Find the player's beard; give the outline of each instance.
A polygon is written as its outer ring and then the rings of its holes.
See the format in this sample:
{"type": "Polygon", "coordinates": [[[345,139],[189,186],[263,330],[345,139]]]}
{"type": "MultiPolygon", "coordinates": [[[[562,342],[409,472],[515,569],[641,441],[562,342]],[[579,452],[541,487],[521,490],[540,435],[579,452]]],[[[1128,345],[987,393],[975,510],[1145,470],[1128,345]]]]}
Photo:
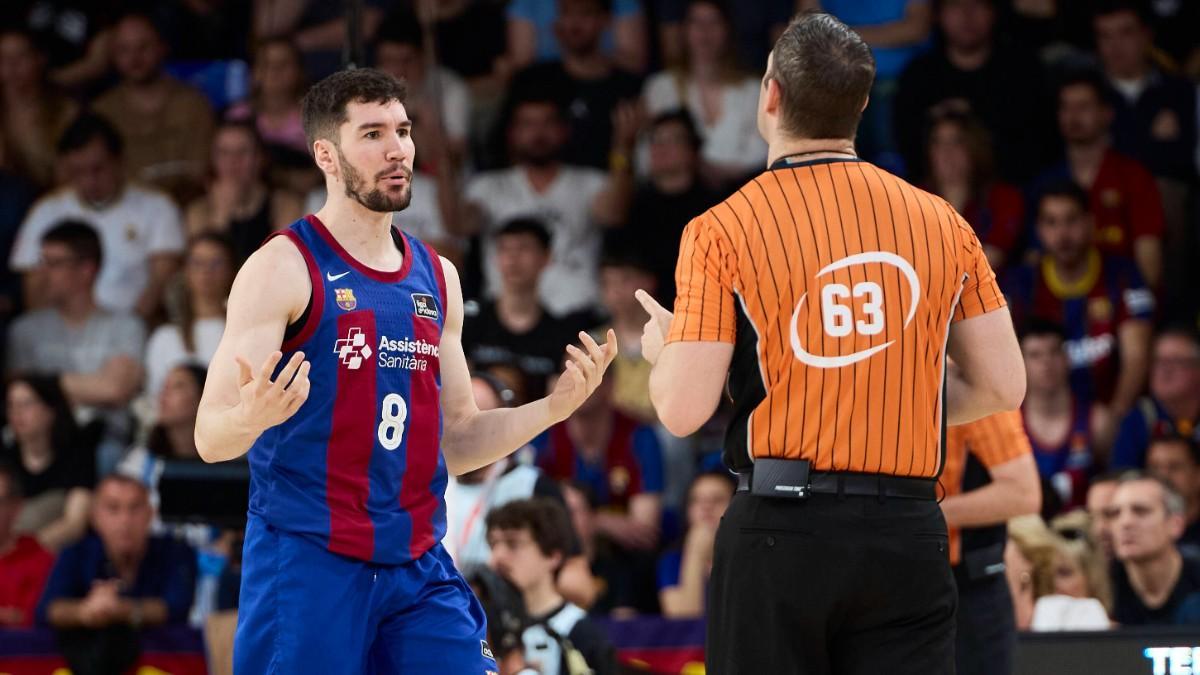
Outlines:
{"type": "Polygon", "coordinates": [[[407,184],[398,195],[391,195],[377,188],[364,192],[365,181],[362,176],[348,161],[338,147],[337,151],[340,167],[343,175],[345,195],[354,199],[363,206],[372,211],[381,213],[402,211],[410,204],[412,185],[412,171],[404,167],[388,169],[374,176],[376,181],[385,176],[401,172],[407,177],[407,184]]]}

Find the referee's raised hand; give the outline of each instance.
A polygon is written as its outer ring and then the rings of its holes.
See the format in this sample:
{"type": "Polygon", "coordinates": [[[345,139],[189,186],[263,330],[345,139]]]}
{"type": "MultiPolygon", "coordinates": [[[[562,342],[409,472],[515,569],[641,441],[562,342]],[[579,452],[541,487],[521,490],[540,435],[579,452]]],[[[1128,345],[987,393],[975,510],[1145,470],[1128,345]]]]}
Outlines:
{"type": "Polygon", "coordinates": [[[642,339],[642,356],[652,364],[656,363],[671,325],[673,314],[661,305],[645,290],[639,289],[635,293],[635,297],[649,314],[649,318],[644,327],[642,339]]]}

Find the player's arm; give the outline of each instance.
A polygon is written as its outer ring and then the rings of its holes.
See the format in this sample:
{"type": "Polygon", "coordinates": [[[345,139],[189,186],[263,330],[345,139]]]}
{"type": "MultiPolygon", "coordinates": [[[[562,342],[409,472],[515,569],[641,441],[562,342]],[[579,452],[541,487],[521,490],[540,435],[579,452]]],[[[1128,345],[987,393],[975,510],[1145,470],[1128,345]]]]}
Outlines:
{"type": "Polygon", "coordinates": [[[979,527],[999,524],[1017,516],[1037,512],[1041,506],[1041,487],[1037,468],[1029,441],[1017,412],[1010,412],[985,418],[963,428],[970,450],[987,469],[992,481],[980,488],[945,498],[941,505],[948,527],[979,527]]]}
{"type": "Polygon", "coordinates": [[[604,346],[598,345],[584,333],[579,333],[585,349],[568,346],[566,369],[549,395],[519,407],[480,411],[475,404],[466,357],[462,346],[463,304],[460,281],[455,266],[443,258],[442,263],[446,281],[446,318],[439,350],[442,384],[441,399],[444,429],[442,448],[450,474],[460,475],[494,462],[510,454],[552,425],[564,420],[588,398],[597,386],[617,352],[615,336],[610,329],[604,346]]]}
{"type": "Polygon", "coordinates": [[[263,431],[287,419],[302,405],[309,391],[308,373],[309,365],[302,353],[296,353],[273,382],[271,377],[281,358],[279,350],[288,323],[299,318],[307,305],[312,289],[303,257],[291,242],[282,236],[268,242],[248,259],[236,276],[229,298],[224,333],[211,362],[196,421],[195,438],[200,457],[209,462],[224,461],[243,456],[263,431]]]}
{"type": "Polygon", "coordinates": [[[1026,385],[1024,364],[1008,308],[1001,308],[953,323],[950,328],[947,350],[954,363],[947,371],[946,419],[949,425],[964,424],[994,413],[1016,409],[1023,400],[1026,385]]]}

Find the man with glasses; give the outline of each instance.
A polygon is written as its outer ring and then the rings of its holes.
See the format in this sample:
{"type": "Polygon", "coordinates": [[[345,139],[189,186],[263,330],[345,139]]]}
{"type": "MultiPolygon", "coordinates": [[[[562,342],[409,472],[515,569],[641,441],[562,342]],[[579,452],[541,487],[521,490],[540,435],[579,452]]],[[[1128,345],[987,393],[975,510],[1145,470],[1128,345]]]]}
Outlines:
{"type": "Polygon", "coordinates": [[[1180,436],[1200,442],[1200,336],[1190,327],[1178,326],[1165,329],[1158,335],[1153,348],[1149,379],[1150,395],[1141,397],[1122,421],[1118,430],[1111,457],[1111,465],[1116,468],[1145,466],[1147,448],[1153,438],[1167,436],[1180,436]]]}
{"type": "Polygon", "coordinates": [[[86,421],[103,422],[103,437],[97,450],[99,471],[103,473],[117,462],[129,439],[133,421],[126,408],[140,389],[143,372],[140,360],[145,339],[144,326],[138,318],[127,313],[111,311],[97,306],[94,290],[103,265],[100,238],[94,228],[80,221],[65,220],[54,225],[42,237],[38,275],[41,280],[40,292],[48,306],[27,313],[14,321],[10,330],[6,363],[7,372],[58,376],[60,385],[79,416],[86,421]]]}

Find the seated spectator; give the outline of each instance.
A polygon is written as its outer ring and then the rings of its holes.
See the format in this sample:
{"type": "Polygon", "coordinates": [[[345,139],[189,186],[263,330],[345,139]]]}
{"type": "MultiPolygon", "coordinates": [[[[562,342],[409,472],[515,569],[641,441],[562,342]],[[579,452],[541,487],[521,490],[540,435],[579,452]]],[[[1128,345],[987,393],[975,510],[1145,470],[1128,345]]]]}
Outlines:
{"type": "MultiPolygon", "coordinates": [[[[489,512],[509,502],[537,497],[553,499],[566,508],[562,493],[558,485],[537,468],[520,462],[521,449],[511,456],[460,476],[451,478],[445,494],[447,529],[443,544],[459,569],[468,577],[476,570],[487,565],[490,553],[487,542],[485,522],[489,512]]],[[[589,607],[595,599],[595,585],[576,536],[572,529],[572,544],[565,552],[565,558],[556,580],[558,591],[580,606],[589,607]]],[[[515,394],[497,378],[485,373],[475,373],[472,382],[476,404],[481,411],[515,405],[515,394]]]]}
{"type": "Polygon", "coordinates": [[[623,246],[635,247],[647,259],[657,279],[655,296],[664,306],[672,307],[675,295],[675,273],[681,238],[685,227],[690,221],[721,200],[699,180],[699,165],[702,142],[690,114],[684,109],[662,112],[651,121],[648,132],[649,158],[647,179],[634,193],[629,211],[630,217],[623,227],[612,232],[612,238],[621,242],[623,246]]]}
{"type": "MultiPolygon", "coordinates": [[[[562,102],[568,118],[569,138],[561,156],[569,163],[606,170],[613,161],[629,162],[630,158],[609,156],[617,129],[613,119],[621,106],[628,107],[640,96],[640,78],[617,65],[603,50],[602,39],[612,20],[609,8],[612,0],[556,0],[560,11],[553,27],[560,46],[561,57],[531,65],[515,74],[510,84],[510,95],[519,99],[537,91],[545,92],[562,102]]],[[[622,133],[637,132],[626,121],[622,133]]]]}
{"type": "Polygon", "coordinates": [[[1050,563],[1054,555],[1052,536],[1039,515],[1023,515],[1009,521],[1007,525],[1008,536],[1004,553],[1005,572],[1014,608],[1015,624],[1018,631],[1026,631],[1030,629],[1037,599],[1048,594],[1053,586],[1050,563]]]}
{"type": "Polygon", "coordinates": [[[472,103],[469,90],[464,80],[451,70],[437,63],[426,62],[425,37],[415,14],[410,11],[400,11],[388,17],[380,27],[374,46],[374,59],[375,67],[405,82],[407,90],[405,107],[411,117],[415,112],[420,119],[420,124],[414,124],[414,142],[424,155],[429,149],[418,135],[424,125],[439,125],[445,137],[451,157],[456,166],[461,163],[467,148],[472,103]]]}
{"type": "Polygon", "coordinates": [[[654,295],[656,288],[656,278],[640,255],[641,251],[619,247],[615,247],[600,263],[600,280],[602,304],[611,321],[611,326],[617,337],[619,350],[611,366],[611,377],[614,381],[613,404],[619,412],[643,423],[652,424],[657,421],[657,415],[650,400],[649,383],[651,364],[641,357],[641,339],[644,326],[649,316],[634,294],[639,288],[654,295]]]}
{"type": "Polygon", "coordinates": [[[1109,431],[1109,417],[1105,408],[1072,393],[1065,335],[1059,325],[1035,319],[1029,322],[1021,337],[1021,347],[1026,369],[1026,395],[1021,407],[1024,423],[1042,479],[1048,482],[1058,495],[1065,510],[1084,505],[1088,480],[1097,463],[1099,443],[1109,431]]]}
{"type": "Polygon", "coordinates": [[[993,164],[992,141],[987,131],[976,118],[962,113],[944,112],[933,120],[928,133],[928,172],[926,183],[931,192],[943,198],[970,223],[983,246],[989,262],[998,273],[1015,258],[1021,245],[1024,209],[1021,193],[1014,187],[995,178],[993,164]]]}
{"type": "Polygon", "coordinates": [[[1185,505],[1183,499],[1169,484],[1145,474],[1133,472],[1122,477],[1107,511],[1113,521],[1113,538],[1116,561],[1112,569],[1114,596],[1114,620],[1123,626],[1168,625],[1176,623],[1176,613],[1189,596],[1200,593],[1200,559],[1182,556],[1176,544],[1184,529],[1185,505]]]}
{"type": "MultiPolygon", "coordinates": [[[[477,214],[473,219],[483,240],[481,252],[487,290],[495,294],[499,286],[499,271],[492,257],[492,235],[506,223],[515,218],[537,217],[544,222],[553,239],[550,263],[540,283],[541,300],[551,311],[561,315],[590,306],[597,299],[596,266],[601,246],[601,235],[596,226],[614,226],[624,221],[633,185],[628,166],[613,165],[607,176],[598,170],[565,164],[559,158],[567,139],[567,127],[559,103],[544,94],[512,103],[507,137],[512,167],[479,173],[466,186],[466,199],[477,214]]],[[[618,152],[629,155],[629,148],[613,148],[618,152]]]]}
{"type": "Polygon", "coordinates": [[[1058,87],[1057,112],[1059,129],[1065,145],[1065,161],[1042,175],[1037,186],[1054,185],[1065,179],[1072,180],[1088,192],[1088,208],[1095,220],[1097,247],[1104,253],[1121,256],[1135,261],[1142,276],[1152,288],[1159,288],[1162,278],[1162,240],[1165,226],[1161,198],[1152,176],[1140,163],[1111,148],[1110,136],[1113,113],[1106,97],[1106,84],[1096,75],[1085,72],[1066,78],[1058,87]]]}
{"type": "MultiPolygon", "coordinates": [[[[311,81],[316,81],[338,70],[344,65],[342,61],[348,32],[347,15],[345,6],[323,0],[289,0],[284,4],[271,0],[257,0],[254,4],[254,35],[260,39],[290,38],[303,55],[304,70],[311,81]]],[[[384,17],[385,9],[390,3],[385,0],[366,0],[360,5],[358,45],[370,41],[384,17]]],[[[497,26],[488,26],[489,30],[496,30],[497,26]]]]}
{"type": "Polygon", "coordinates": [[[21,226],[10,262],[11,268],[24,274],[26,306],[37,307],[46,304],[44,270],[38,269],[43,234],[63,219],[78,219],[93,225],[101,237],[104,254],[95,289],[96,301],[104,308],[114,311],[135,311],[146,318],[159,311],[164,287],[178,268],[178,259],[184,247],[183,229],[178,209],[165,194],[126,182],[121,174],[122,143],[115,130],[101,118],[85,114],[74,121],[59,140],[58,154],[67,182],[67,189],[51,192],[36,203],[21,226]]]}
{"type": "Polygon", "coordinates": [[[52,87],[47,78],[46,57],[31,33],[8,29],[0,33],[0,135],[7,150],[7,163],[13,171],[41,188],[47,188],[55,184],[55,142],[78,112],[78,106],[52,87]]]}
{"type": "Polygon", "coordinates": [[[1108,570],[1109,562],[1090,532],[1091,519],[1084,510],[1076,510],[1057,517],[1049,524],[1056,537],[1057,551],[1054,570],[1054,593],[1077,598],[1093,598],[1100,602],[1108,614],[1112,609],[1112,591],[1108,570]]]}
{"type": "Polygon", "coordinates": [[[934,19],[942,38],[934,48],[914,58],[901,74],[896,92],[894,131],[909,176],[925,176],[923,138],[913,131],[925,128],[930,110],[948,108],[970,113],[977,117],[999,142],[995,145],[997,175],[1004,180],[1021,185],[1049,159],[1053,146],[1052,123],[1047,111],[1044,72],[1036,58],[1021,45],[1000,40],[996,27],[999,2],[995,0],[946,0],[934,4],[934,19]]]}
{"type": "MultiPolygon", "coordinates": [[[[537,62],[544,62],[561,58],[566,48],[557,29],[564,9],[560,0],[516,0],[507,8],[508,65],[516,70],[537,62]]],[[[634,73],[643,73],[649,63],[649,48],[647,20],[638,0],[605,0],[605,10],[613,15],[611,30],[605,32],[601,44],[605,54],[621,68],[634,73]]]]}
{"type": "Polygon", "coordinates": [[[25,376],[10,380],[6,392],[6,413],[12,441],[6,443],[1,456],[15,472],[24,504],[16,523],[16,531],[34,535],[43,547],[56,552],[80,539],[85,533],[95,477],[95,461],[93,452],[76,425],[63,393],[54,378],[25,376]]]}
{"type": "Polygon", "coordinates": [[[200,457],[196,449],[194,434],[197,411],[207,371],[201,366],[190,364],[179,364],[169,370],[157,399],[156,422],[150,429],[144,445],[131,450],[121,462],[121,472],[137,479],[150,487],[152,495],[152,503],[157,509],[158,501],[156,487],[158,474],[162,471],[162,461],[199,461],[200,457]]]}
{"type": "Polygon", "coordinates": [[[133,424],[126,407],[140,389],[143,373],[140,361],[145,338],[142,322],[134,316],[102,309],[94,301],[94,288],[101,265],[101,244],[95,230],[81,222],[68,220],[55,225],[42,237],[41,258],[44,293],[49,305],[45,308],[25,314],[13,323],[10,330],[7,369],[11,374],[16,372],[56,376],[78,418],[88,423],[102,421],[104,442],[99,449],[99,468],[103,471],[115,463],[128,440],[133,424]]]}
{"type": "Polygon", "coordinates": [[[595,599],[590,608],[592,616],[630,617],[640,614],[659,614],[655,583],[656,559],[650,551],[629,551],[621,548],[608,538],[597,533],[597,504],[590,487],[578,481],[563,481],[560,486],[593,579],[595,599]]]}
{"type": "Polygon", "coordinates": [[[18,533],[14,526],[21,512],[23,502],[20,481],[15,469],[6,463],[0,463],[0,630],[7,628],[32,628],[35,610],[54,561],[53,555],[45,550],[35,537],[18,533]]]}
{"type": "Polygon", "coordinates": [[[700,474],[693,479],[686,498],[687,528],[680,546],[665,553],[659,558],[657,580],[662,615],[669,618],[694,618],[704,616],[708,581],[711,570],[716,531],[721,519],[733,496],[736,485],[734,478],[726,471],[714,471],[700,474]]]}
{"type": "Polygon", "coordinates": [[[1194,440],[1180,437],[1159,437],[1151,442],[1146,455],[1146,472],[1171,485],[1183,499],[1185,505],[1184,514],[1185,528],[1177,544],[1200,559],[1200,446],[1194,440]]]}
{"type": "Polygon", "coordinates": [[[253,58],[251,99],[233,105],[226,112],[226,118],[235,121],[249,122],[256,128],[263,143],[276,158],[287,164],[304,160],[310,163],[308,143],[303,131],[300,102],[306,87],[301,53],[295,43],[284,37],[262,40],[256,47],[253,58]]]}
{"type": "Polygon", "coordinates": [[[1104,555],[1106,560],[1112,561],[1114,555],[1113,546],[1113,515],[1108,509],[1119,482],[1120,474],[1116,473],[1108,473],[1094,477],[1089,485],[1086,499],[1085,508],[1089,518],[1089,533],[1091,540],[1095,542],[1099,551],[1104,555]]]}
{"type": "Polygon", "coordinates": [[[184,267],[183,286],[173,321],[160,325],[151,335],[146,345],[144,363],[146,371],[146,394],[152,398],[157,396],[168,372],[180,364],[193,363],[207,367],[221,338],[225,323],[225,307],[235,272],[234,251],[228,239],[216,234],[204,234],[192,239],[189,245],[184,267]]]}
{"type": "Polygon", "coordinates": [[[491,511],[486,520],[488,543],[491,549],[490,565],[521,592],[530,623],[522,633],[526,664],[544,675],[577,672],[576,668],[569,665],[582,658],[588,669],[597,675],[616,675],[617,663],[615,650],[600,627],[589,619],[584,610],[565,600],[556,589],[555,578],[565,559],[571,538],[568,516],[560,504],[541,498],[511,502],[491,511]]]}
{"type": "Polygon", "coordinates": [[[495,263],[498,272],[499,284],[495,298],[468,302],[464,308],[463,346],[467,357],[476,369],[488,369],[497,366],[509,366],[519,370],[523,379],[521,400],[535,400],[546,393],[549,378],[557,373],[565,345],[575,341],[569,322],[552,314],[541,302],[538,292],[543,274],[550,263],[552,240],[544,225],[534,219],[518,218],[505,223],[492,237],[495,263]]]}
{"type": "Polygon", "coordinates": [[[613,405],[613,378],[604,378],[588,400],[565,421],[551,428],[541,441],[539,465],[555,480],[578,480],[589,486],[600,508],[596,518],[596,531],[628,550],[652,550],[657,546],[661,519],[661,494],[663,486],[662,453],[654,428],[640,424],[617,411],[613,405]]]}
{"type": "Polygon", "coordinates": [[[185,213],[188,236],[210,233],[220,234],[232,239],[238,262],[244,261],[273,231],[285,228],[303,216],[303,203],[300,197],[289,191],[271,188],[264,179],[267,158],[259,136],[253,127],[239,122],[225,122],[216,127],[211,154],[212,177],[204,195],[191,202],[185,213]]]}
{"type": "Polygon", "coordinates": [[[1159,436],[1182,436],[1200,442],[1200,335],[1193,328],[1181,325],[1166,328],[1156,336],[1151,359],[1148,396],[1142,396],[1120,423],[1113,449],[1111,463],[1114,468],[1140,468],[1144,466],[1147,447],[1152,439],[1159,436]]]}
{"type": "Polygon", "coordinates": [[[170,538],[151,536],[150,527],[153,514],[147,488],[136,480],[112,474],[99,482],[92,511],[93,534],[62,552],[56,562],[37,610],[37,620],[58,630],[60,648],[73,673],[123,673],[139,656],[138,632],[144,628],[167,624],[178,624],[186,621],[195,588],[195,554],[187,545],[170,538]]]}
{"type": "MultiPolygon", "coordinates": [[[[1103,603],[1093,595],[1093,589],[1082,568],[1077,568],[1072,557],[1064,557],[1064,540],[1049,529],[1039,516],[1026,516],[1010,521],[1010,547],[1017,549],[1010,552],[1005,561],[1014,563],[1020,571],[1026,571],[1032,580],[1032,585],[1016,588],[1020,592],[1018,626],[1022,630],[1047,631],[1070,630],[1105,630],[1111,626],[1103,603]],[[1032,595],[1033,605],[1028,604],[1032,595]]],[[[1103,576],[1103,562],[1099,560],[1099,570],[1103,576]]],[[[1096,586],[1094,592],[1103,592],[1103,588],[1096,586]]]]}
{"type": "Polygon", "coordinates": [[[1130,261],[1102,253],[1097,247],[1092,214],[1088,210],[1088,198],[1081,188],[1068,181],[1044,188],[1037,209],[1037,234],[1046,252],[1039,264],[1012,270],[1006,291],[1017,326],[1035,317],[1064,325],[1073,394],[1080,398],[1107,404],[1113,415],[1125,415],[1146,385],[1154,297],[1130,261]]]}
{"type": "Polygon", "coordinates": [[[113,28],[112,45],[113,66],[120,78],[120,83],[96,99],[92,108],[119,130],[125,145],[125,171],[128,178],[149,183],[171,193],[179,202],[185,202],[201,192],[212,137],[213,117],[209,104],[203,93],[165,74],[163,66],[168,50],[152,21],[147,16],[134,14],[122,18],[113,28]]]}
{"type": "Polygon", "coordinates": [[[697,0],[689,4],[684,21],[684,40],[683,59],[680,64],[650,76],[644,87],[643,96],[647,111],[652,115],[685,107],[696,122],[703,140],[701,173],[709,185],[716,187],[739,182],[751,174],[760,172],[766,164],[766,146],[758,132],[757,115],[760,80],[743,72],[737,65],[731,22],[723,4],[714,0],[697,0]]]}

